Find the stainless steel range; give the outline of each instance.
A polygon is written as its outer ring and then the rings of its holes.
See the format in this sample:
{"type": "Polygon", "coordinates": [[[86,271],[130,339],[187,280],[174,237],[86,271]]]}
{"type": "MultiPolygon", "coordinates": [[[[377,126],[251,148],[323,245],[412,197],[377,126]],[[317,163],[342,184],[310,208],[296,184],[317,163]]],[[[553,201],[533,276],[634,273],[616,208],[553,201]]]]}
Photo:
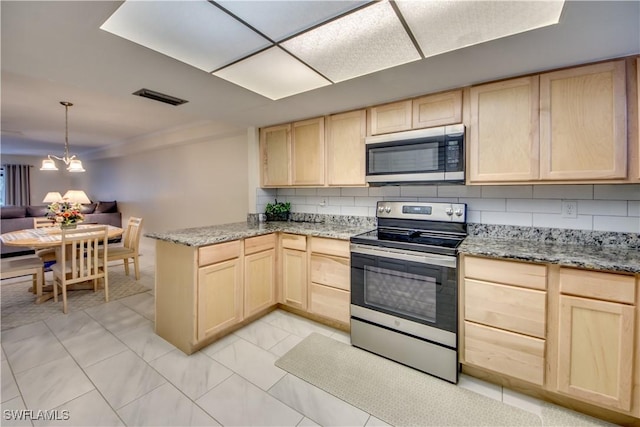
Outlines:
{"type": "Polygon", "coordinates": [[[458,314],[457,248],[467,235],[466,204],[382,201],[377,204],[378,229],[351,238],[351,343],[356,346],[420,370],[453,383],[458,382],[458,342],[457,338],[458,314]]]}

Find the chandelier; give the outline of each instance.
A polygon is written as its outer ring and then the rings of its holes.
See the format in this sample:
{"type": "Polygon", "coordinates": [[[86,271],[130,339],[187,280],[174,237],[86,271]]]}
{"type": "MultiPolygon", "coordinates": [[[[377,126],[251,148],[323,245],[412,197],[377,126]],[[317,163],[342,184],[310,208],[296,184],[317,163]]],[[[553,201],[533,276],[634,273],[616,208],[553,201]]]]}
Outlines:
{"type": "Polygon", "coordinates": [[[68,108],[73,105],[71,102],[63,101],[59,103],[65,107],[65,153],[63,157],[59,157],[54,155],[48,155],[48,158],[43,160],[40,170],[49,171],[58,169],[53,159],[56,159],[64,162],[67,167],[66,169],[70,172],[83,172],[85,171],[80,160],[76,159],[76,155],[69,156],[68,129],[68,108]]]}

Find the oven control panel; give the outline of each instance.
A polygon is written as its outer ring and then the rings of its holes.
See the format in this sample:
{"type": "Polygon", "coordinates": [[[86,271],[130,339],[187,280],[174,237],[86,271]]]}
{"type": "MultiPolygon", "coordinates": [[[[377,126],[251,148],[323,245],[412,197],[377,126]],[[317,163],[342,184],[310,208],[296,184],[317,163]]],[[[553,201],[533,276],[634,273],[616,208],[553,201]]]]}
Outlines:
{"type": "Polygon", "coordinates": [[[466,204],[457,203],[415,202],[379,201],[377,204],[377,218],[412,219],[438,221],[446,221],[464,223],[466,222],[466,204]]]}

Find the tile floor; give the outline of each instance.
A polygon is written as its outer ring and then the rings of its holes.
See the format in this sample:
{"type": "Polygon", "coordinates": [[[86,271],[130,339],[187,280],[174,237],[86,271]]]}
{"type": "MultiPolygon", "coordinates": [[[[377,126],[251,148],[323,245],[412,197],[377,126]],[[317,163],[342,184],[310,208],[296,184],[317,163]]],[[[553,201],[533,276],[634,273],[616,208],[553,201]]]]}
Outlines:
{"type": "MultiPolygon", "coordinates": [[[[348,334],[280,310],[275,311],[188,357],[153,332],[154,297],[151,291],[93,307],[2,332],[1,390],[2,425],[129,426],[190,426],[194,425],[261,426],[385,426],[384,422],[274,366],[275,361],[313,331],[349,343],[348,334]],[[37,410],[48,410],[47,415],[64,419],[57,421],[44,421],[37,410]],[[34,420],[11,418],[18,414],[31,415],[34,420]],[[34,411],[26,414],[20,410],[34,411]]],[[[458,385],[463,387],[538,414],[542,406],[534,399],[464,375],[458,385]]]]}

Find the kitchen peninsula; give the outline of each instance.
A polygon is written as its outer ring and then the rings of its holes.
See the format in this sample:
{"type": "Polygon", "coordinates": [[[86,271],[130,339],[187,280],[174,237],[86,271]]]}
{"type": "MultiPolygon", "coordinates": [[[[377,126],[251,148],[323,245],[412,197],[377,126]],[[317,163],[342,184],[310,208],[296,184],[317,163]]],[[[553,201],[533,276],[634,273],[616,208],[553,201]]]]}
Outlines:
{"type": "Polygon", "coordinates": [[[146,234],[156,240],[156,333],[186,353],[191,354],[204,346],[273,310],[279,303],[288,309],[338,327],[347,329],[350,299],[349,288],[349,237],[376,227],[363,217],[361,220],[318,223],[314,222],[243,222],[146,234]]]}

